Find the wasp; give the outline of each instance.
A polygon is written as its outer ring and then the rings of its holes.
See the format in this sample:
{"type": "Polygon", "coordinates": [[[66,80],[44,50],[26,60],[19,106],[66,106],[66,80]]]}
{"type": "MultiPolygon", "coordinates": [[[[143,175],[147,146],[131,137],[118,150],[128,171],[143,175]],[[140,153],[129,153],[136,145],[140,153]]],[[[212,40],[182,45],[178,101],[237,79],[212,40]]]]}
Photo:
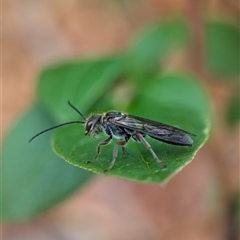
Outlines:
{"type": "Polygon", "coordinates": [[[109,137],[98,144],[96,150],[96,154],[93,160],[86,163],[95,162],[98,158],[101,151],[101,147],[106,145],[110,143],[113,138],[118,140],[116,144],[113,149],[113,157],[111,162],[107,169],[103,170],[106,172],[110,170],[114,165],[116,159],[118,155],[118,147],[121,147],[124,155],[129,155],[126,149],[126,145],[131,137],[134,141],[142,143],[146,148],[152,155],[155,161],[159,164],[162,169],[167,169],[166,165],[161,161],[153,150],[151,146],[145,138],[147,136],[159,141],[174,145],[185,146],[192,146],[193,142],[192,138],[189,136],[197,136],[187,131],[166,124],[136,116],[131,115],[124,113],[116,111],[111,111],[101,114],[92,114],[87,118],[74,106],[68,100],[68,105],[78,113],[84,120],[78,121],[72,121],[60,124],[44,130],[33,136],[29,141],[30,142],[37,137],[42,134],[46,132],[66,125],[73,124],[77,123],[84,124],[85,130],[85,134],[93,138],[102,132],[103,132],[109,137]]]}

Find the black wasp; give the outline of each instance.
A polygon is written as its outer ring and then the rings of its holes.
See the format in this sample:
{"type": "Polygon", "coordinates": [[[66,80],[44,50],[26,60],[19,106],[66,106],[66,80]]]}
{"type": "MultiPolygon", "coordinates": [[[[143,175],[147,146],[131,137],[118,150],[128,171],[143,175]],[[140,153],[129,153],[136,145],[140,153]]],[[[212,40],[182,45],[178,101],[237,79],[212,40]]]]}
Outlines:
{"type": "Polygon", "coordinates": [[[105,171],[109,171],[113,166],[118,154],[118,146],[122,147],[123,154],[128,155],[128,153],[125,147],[130,138],[138,142],[141,142],[151,153],[156,162],[163,168],[167,168],[157,156],[145,138],[146,135],[154,139],[170,144],[174,145],[187,146],[192,146],[193,141],[189,135],[196,136],[188,132],[175,127],[151,120],[115,111],[111,111],[101,114],[93,114],[87,118],[75,107],[68,101],[69,106],[73,108],[84,119],[81,121],[73,121],[64,123],[47,129],[39,133],[32,137],[29,141],[30,142],[35,138],[43,133],[62,126],[71,124],[78,123],[84,124],[85,130],[85,135],[89,135],[90,137],[94,137],[100,133],[105,132],[108,136],[108,138],[97,145],[95,158],[91,161],[87,162],[92,162],[96,161],[100,153],[101,146],[106,145],[111,142],[112,138],[119,139],[115,146],[113,150],[113,157],[111,162],[109,166],[105,171]]]}

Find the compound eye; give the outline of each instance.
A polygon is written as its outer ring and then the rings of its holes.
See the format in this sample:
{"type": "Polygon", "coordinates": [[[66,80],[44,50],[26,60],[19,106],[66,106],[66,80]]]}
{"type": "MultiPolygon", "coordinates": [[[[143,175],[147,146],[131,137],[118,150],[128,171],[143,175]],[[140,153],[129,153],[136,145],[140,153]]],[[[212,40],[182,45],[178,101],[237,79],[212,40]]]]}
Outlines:
{"type": "Polygon", "coordinates": [[[85,130],[85,135],[89,133],[92,129],[92,121],[90,121],[86,123],[85,130]]]}

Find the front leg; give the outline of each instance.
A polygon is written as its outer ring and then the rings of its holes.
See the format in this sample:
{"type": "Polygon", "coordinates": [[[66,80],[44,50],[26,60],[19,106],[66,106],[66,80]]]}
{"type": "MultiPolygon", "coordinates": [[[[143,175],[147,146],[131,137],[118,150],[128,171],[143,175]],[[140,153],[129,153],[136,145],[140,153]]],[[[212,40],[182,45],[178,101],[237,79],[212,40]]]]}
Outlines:
{"type": "Polygon", "coordinates": [[[103,141],[98,144],[96,150],[96,154],[95,158],[91,161],[87,161],[87,163],[90,163],[95,162],[100,154],[101,150],[101,146],[107,145],[112,139],[112,136],[110,136],[110,137],[103,141]]]}

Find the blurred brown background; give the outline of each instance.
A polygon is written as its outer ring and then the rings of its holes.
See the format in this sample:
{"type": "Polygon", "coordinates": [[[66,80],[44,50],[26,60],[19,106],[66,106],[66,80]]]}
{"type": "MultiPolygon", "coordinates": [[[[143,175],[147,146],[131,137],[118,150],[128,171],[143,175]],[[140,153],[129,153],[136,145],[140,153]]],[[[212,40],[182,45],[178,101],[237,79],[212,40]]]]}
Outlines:
{"type": "MultiPolygon", "coordinates": [[[[238,189],[239,174],[238,149],[239,137],[238,132],[229,136],[227,132],[222,131],[214,140],[209,142],[197,155],[195,160],[174,177],[170,182],[163,186],[144,185],[113,178],[95,177],[86,187],[58,206],[41,216],[29,222],[17,224],[3,224],[3,240],[40,239],[58,239],[123,240],[166,239],[205,240],[231,239],[230,222],[231,217],[226,203],[230,195],[238,189]],[[223,146],[220,140],[223,136],[228,139],[220,154],[216,149],[223,146]],[[227,160],[230,156],[231,161],[221,164],[217,161],[219,157],[227,160]]],[[[17,116],[31,105],[35,98],[35,91],[36,77],[42,67],[52,62],[75,57],[87,57],[103,55],[119,51],[127,46],[137,29],[156,19],[181,15],[192,21],[195,15],[220,16],[236,23],[239,16],[239,7],[236,0],[218,0],[202,1],[180,0],[165,1],[151,0],[71,0],[67,1],[45,0],[10,0],[2,2],[2,80],[2,130],[4,135],[17,116]]],[[[221,85],[210,85],[209,90],[213,95],[213,104],[219,106],[228,93],[228,89],[221,85]]],[[[198,75],[202,74],[197,62],[194,67],[198,75]]]]}

